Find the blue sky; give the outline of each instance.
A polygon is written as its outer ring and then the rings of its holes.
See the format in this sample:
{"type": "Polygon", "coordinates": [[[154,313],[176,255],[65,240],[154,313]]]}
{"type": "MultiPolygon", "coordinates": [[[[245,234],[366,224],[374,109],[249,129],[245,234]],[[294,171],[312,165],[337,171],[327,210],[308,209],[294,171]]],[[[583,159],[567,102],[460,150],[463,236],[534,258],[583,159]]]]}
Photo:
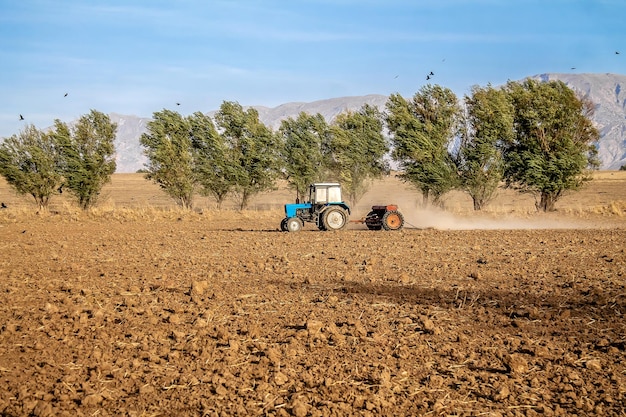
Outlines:
{"type": "Polygon", "coordinates": [[[626,2],[620,0],[169,0],[0,0],[0,138],[19,132],[27,122],[46,129],[56,118],[70,122],[92,109],[146,117],[165,108],[186,114],[217,109],[224,100],[271,107],[288,102],[305,102],[344,96],[399,93],[409,98],[428,82],[451,88],[461,98],[474,85],[498,84],[542,73],[626,73],[626,2]],[[429,82],[425,77],[431,71],[435,74],[429,82]]]}

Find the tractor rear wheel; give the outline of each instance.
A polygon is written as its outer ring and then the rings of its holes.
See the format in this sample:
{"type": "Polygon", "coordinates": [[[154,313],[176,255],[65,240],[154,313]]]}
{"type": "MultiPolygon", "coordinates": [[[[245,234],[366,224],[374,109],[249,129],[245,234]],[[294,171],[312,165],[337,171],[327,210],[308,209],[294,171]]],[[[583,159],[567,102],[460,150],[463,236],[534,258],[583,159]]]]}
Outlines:
{"type": "Polygon", "coordinates": [[[386,211],[382,218],[382,226],[385,230],[390,231],[399,230],[403,228],[404,224],[404,220],[403,216],[400,212],[396,211],[386,211]]]}
{"type": "Polygon", "coordinates": [[[297,232],[301,230],[303,226],[303,223],[301,219],[297,217],[292,217],[287,219],[286,224],[286,230],[289,232],[297,232]]]}
{"type": "Polygon", "coordinates": [[[322,223],[325,229],[329,231],[334,230],[340,230],[346,227],[348,218],[347,213],[341,208],[329,208],[323,213],[322,218],[322,223]]]}

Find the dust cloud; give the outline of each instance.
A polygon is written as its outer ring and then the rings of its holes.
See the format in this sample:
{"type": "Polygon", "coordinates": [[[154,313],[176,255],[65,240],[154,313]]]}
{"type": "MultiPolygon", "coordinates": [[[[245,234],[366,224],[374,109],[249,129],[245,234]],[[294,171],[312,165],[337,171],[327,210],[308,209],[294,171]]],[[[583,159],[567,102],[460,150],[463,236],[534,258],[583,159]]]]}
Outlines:
{"type": "Polygon", "coordinates": [[[558,217],[558,214],[543,214],[539,213],[533,214],[531,218],[524,218],[501,215],[496,216],[482,213],[477,213],[469,215],[461,215],[434,208],[412,208],[406,207],[400,209],[405,219],[405,228],[449,230],[506,230],[529,229],[576,229],[586,227],[581,222],[558,217]]]}

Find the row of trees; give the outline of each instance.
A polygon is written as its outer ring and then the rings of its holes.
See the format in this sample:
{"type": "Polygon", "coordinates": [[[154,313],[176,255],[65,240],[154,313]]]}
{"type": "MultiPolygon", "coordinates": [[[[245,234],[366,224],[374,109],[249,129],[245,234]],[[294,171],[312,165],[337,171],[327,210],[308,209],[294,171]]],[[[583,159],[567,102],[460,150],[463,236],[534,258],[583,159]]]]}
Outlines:
{"type": "Polygon", "coordinates": [[[246,110],[236,102],[224,102],[215,116],[215,122],[205,114],[198,112],[186,117],[167,109],[155,113],[140,141],[148,158],[147,177],[158,184],[184,208],[192,207],[195,193],[214,196],[219,206],[229,194],[236,196],[242,209],[247,207],[251,197],[260,192],[273,189],[278,178],[285,178],[301,199],[311,183],[324,180],[340,181],[349,200],[354,203],[365,193],[368,182],[389,170],[383,156],[389,151],[383,132],[382,116],[376,108],[366,105],[356,112],[344,112],[330,126],[322,116],[300,113],[296,119],[291,118],[284,120],[276,133],[260,122],[257,110],[251,108],[246,110]]]}
{"type": "Polygon", "coordinates": [[[367,190],[369,182],[390,170],[385,156],[391,144],[391,157],[399,166],[402,178],[416,187],[422,193],[424,204],[441,204],[443,195],[454,189],[462,189],[470,195],[476,210],[482,209],[495,195],[500,184],[534,195],[538,210],[553,211],[556,201],[567,191],[577,189],[590,179],[588,168],[598,167],[595,144],[599,136],[591,121],[593,104],[580,98],[561,81],[543,83],[529,79],[523,82],[510,82],[502,88],[474,87],[461,105],[452,90],[436,85],[426,85],[409,100],[397,94],[390,96],[384,114],[367,105],[356,112],[343,112],[329,126],[322,116],[302,113],[297,117],[284,120],[275,134],[261,123],[255,109],[244,110],[238,103],[224,102],[213,121],[199,112],[186,118],[167,110],[156,113],[141,141],[149,158],[148,177],[156,181],[184,207],[189,207],[196,189],[215,197],[219,205],[230,192],[239,196],[242,209],[253,194],[272,188],[278,176],[283,175],[301,199],[309,183],[322,180],[340,181],[349,200],[353,205],[367,190]],[[390,143],[385,139],[384,128],[388,130],[390,143]]]}
{"type": "Polygon", "coordinates": [[[500,184],[534,196],[538,210],[553,211],[556,202],[566,191],[579,189],[585,182],[590,180],[589,170],[599,166],[596,145],[599,135],[591,120],[594,107],[590,101],[580,98],[561,81],[540,82],[529,79],[522,82],[510,82],[502,88],[474,87],[471,94],[464,98],[464,107],[460,106],[455,95],[448,89],[438,86],[425,86],[409,101],[398,95],[392,95],[387,104],[387,124],[391,134],[393,158],[399,162],[403,178],[413,184],[421,191],[425,202],[439,203],[443,195],[453,189],[462,189],[472,197],[475,210],[483,208],[494,196],[500,184]]]}
{"type": "Polygon", "coordinates": [[[29,125],[18,134],[5,139],[0,145],[0,173],[17,193],[24,195],[30,195],[34,198],[39,210],[46,210],[51,197],[66,190],[73,196],[81,208],[87,209],[95,205],[102,188],[110,179],[116,168],[114,140],[117,126],[111,122],[108,116],[93,109],[89,114],[83,116],[72,127],[55,119],[54,127],[47,131],[38,130],[34,125],[29,125]]]}
{"type": "MultiPolygon", "coordinates": [[[[598,167],[595,144],[599,136],[591,121],[593,106],[558,80],[544,83],[530,80],[511,82],[500,88],[475,86],[461,103],[451,90],[437,85],[426,85],[409,100],[396,93],[390,96],[384,113],[368,105],[355,112],[344,112],[329,124],[322,116],[303,113],[283,121],[276,133],[264,125],[255,109],[245,109],[236,102],[224,102],[213,119],[199,111],[186,117],[169,110],[156,111],[140,141],[148,158],[146,177],[155,182],[182,207],[190,208],[197,193],[214,196],[219,206],[229,194],[238,197],[240,208],[245,208],[255,194],[274,188],[278,178],[284,178],[302,199],[309,184],[318,181],[340,181],[349,201],[354,205],[367,190],[371,181],[389,171],[387,155],[399,166],[402,178],[420,190],[425,204],[441,204],[443,195],[454,189],[462,189],[470,195],[477,211],[488,204],[501,184],[535,196],[537,210],[549,211],[566,191],[576,189],[589,180],[588,169],[598,167]]],[[[0,143],[0,172],[18,192],[33,195],[40,206],[44,207],[55,188],[65,186],[75,195],[83,209],[93,205],[101,187],[115,170],[113,141],[116,127],[101,113],[93,111],[71,128],[56,120],[53,130],[45,134],[32,127],[0,143]]]]}

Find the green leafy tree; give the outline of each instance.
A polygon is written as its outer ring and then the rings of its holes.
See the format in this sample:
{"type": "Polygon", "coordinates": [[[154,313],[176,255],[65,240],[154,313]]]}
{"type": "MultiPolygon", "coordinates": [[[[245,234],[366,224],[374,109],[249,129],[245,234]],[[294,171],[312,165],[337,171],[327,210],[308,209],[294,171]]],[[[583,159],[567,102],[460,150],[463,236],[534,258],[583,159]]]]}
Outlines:
{"type": "Polygon", "coordinates": [[[110,182],[111,176],[116,171],[115,150],[114,142],[117,125],[111,122],[109,116],[92,109],[89,114],[81,116],[77,123],[71,128],[56,119],[53,134],[61,147],[62,157],[62,171],[64,179],[63,185],[76,199],[80,207],[85,210],[95,205],[102,189],[106,183],[110,182]]]}
{"type": "Polygon", "coordinates": [[[386,105],[387,111],[386,122],[391,135],[393,147],[392,158],[399,163],[402,179],[412,184],[422,193],[424,206],[428,204],[431,198],[434,204],[441,204],[441,197],[458,185],[458,176],[454,159],[449,150],[457,132],[460,110],[456,96],[451,90],[437,85],[426,85],[415,94],[412,100],[408,101],[398,94],[391,95],[386,105]]]}
{"type": "Polygon", "coordinates": [[[224,101],[215,117],[218,130],[224,139],[230,155],[228,159],[231,163],[235,194],[239,196],[240,209],[245,209],[248,205],[252,196],[264,191],[273,189],[277,178],[281,170],[279,142],[275,134],[259,120],[258,112],[252,108],[245,111],[239,103],[224,101]]]}
{"type": "Polygon", "coordinates": [[[340,182],[350,204],[354,206],[368,189],[373,179],[378,178],[389,171],[388,165],[384,158],[389,149],[387,142],[382,132],[383,125],[382,116],[378,109],[366,104],[358,112],[345,112],[339,115],[331,125],[332,136],[331,143],[331,169],[340,182]]]}
{"type": "Polygon", "coordinates": [[[59,170],[60,162],[59,146],[54,137],[39,130],[33,125],[28,125],[17,134],[5,139],[0,145],[0,173],[11,187],[20,195],[32,195],[40,211],[47,210],[50,199],[57,191],[62,182],[62,175],[59,170]]]}
{"type": "Polygon", "coordinates": [[[289,186],[296,191],[298,199],[303,200],[308,189],[309,184],[324,180],[327,172],[331,136],[329,127],[322,114],[311,115],[301,112],[296,119],[290,118],[283,120],[279,129],[279,136],[282,141],[282,158],[284,162],[285,172],[289,186]]]}
{"type": "Polygon", "coordinates": [[[153,114],[153,118],[147,125],[147,132],[141,135],[140,142],[144,149],[144,153],[148,158],[146,178],[157,184],[184,209],[190,209],[193,205],[193,197],[197,187],[198,181],[194,167],[194,153],[192,146],[191,122],[176,112],[164,109],[153,114]]]}
{"type": "Polygon", "coordinates": [[[513,107],[505,91],[501,89],[495,89],[489,85],[484,88],[476,86],[472,89],[471,96],[465,96],[465,112],[464,121],[460,134],[460,145],[457,156],[457,162],[462,188],[472,197],[474,210],[481,210],[496,195],[496,191],[503,177],[504,163],[498,144],[502,141],[510,141],[513,135],[513,107]]]}
{"type": "Polygon", "coordinates": [[[592,178],[587,168],[596,168],[599,164],[595,145],[600,135],[591,120],[594,107],[590,101],[577,97],[576,93],[560,81],[541,82],[528,79],[522,82],[509,82],[506,87],[514,108],[514,136],[511,140],[503,141],[502,148],[505,165],[504,175],[507,185],[522,192],[532,194],[535,198],[537,210],[550,211],[555,210],[555,203],[568,191],[578,189],[592,178]]]}
{"type": "Polygon", "coordinates": [[[217,201],[218,208],[220,208],[227,196],[232,190],[234,186],[234,171],[232,166],[231,153],[227,147],[223,137],[217,131],[211,118],[201,112],[197,112],[187,118],[190,126],[192,148],[194,165],[193,170],[203,195],[212,195],[217,201]]]}

